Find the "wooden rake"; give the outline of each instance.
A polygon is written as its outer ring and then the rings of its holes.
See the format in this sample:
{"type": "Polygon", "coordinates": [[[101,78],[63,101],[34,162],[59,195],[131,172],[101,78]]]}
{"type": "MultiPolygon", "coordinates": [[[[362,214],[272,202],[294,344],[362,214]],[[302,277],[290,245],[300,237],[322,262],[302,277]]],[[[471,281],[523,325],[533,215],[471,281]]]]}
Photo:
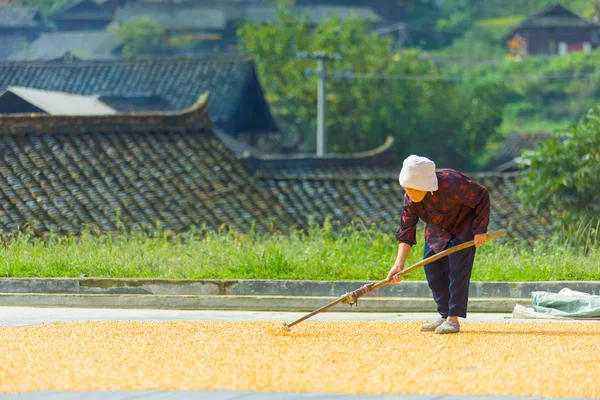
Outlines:
{"type": "MultiPolygon", "coordinates": [[[[290,328],[340,303],[354,305],[361,296],[374,291],[383,286],[389,284],[389,280],[385,279],[376,283],[368,284],[352,292],[346,293],[336,300],[308,314],[297,320],[290,323],[283,322],[283,327],[286,331],[291,332],[290,328]]],[[[396,274],[396,276],[402,276],[408,274],[416,269],[435,261],[451,254],[473,246],[475,245],[474,240],[472,240],[450,248],[423,260],[396,274]]],[[[507,230],[503,229],[487,235],[488,241],[506,234],[507,230]]]]}

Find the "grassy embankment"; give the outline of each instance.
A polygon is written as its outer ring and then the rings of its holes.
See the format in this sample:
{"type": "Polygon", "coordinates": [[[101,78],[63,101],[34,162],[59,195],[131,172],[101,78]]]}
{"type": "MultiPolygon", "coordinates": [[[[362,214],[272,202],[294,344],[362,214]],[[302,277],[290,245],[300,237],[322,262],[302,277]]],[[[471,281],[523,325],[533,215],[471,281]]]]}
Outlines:
{"type": "MultiPolygon", "coordinates": [[[[396,256],[397,243],[393,235],[352,229],[336,236],[327,225],[322,228],[313,228],[309,234],[274,235],[244,234],[225,232],[190,236],[105,234],[100,236],[86,235],[70,238],[51,236],[43,241],[24,234],[3,246],[0,251],[0,277],[76,277],[82,274],[92,277],[192,278],[296,279],[337,280],[379,280],[385,277],[396,256]]],[[[600,280],[600,237],[599,226],[571,229],[546,240],[540,240],[533,246],[523,243],[494,241],[478,249],[473,279],[480,281],[567,280],[600,280]]],[[[412,251],[408,263],[413,264],[421,258],[423,246],[421,241],[412,251]]],[[[406,279],[423,280],[425,274],[420,270],[409,275],[406,279]]]]}

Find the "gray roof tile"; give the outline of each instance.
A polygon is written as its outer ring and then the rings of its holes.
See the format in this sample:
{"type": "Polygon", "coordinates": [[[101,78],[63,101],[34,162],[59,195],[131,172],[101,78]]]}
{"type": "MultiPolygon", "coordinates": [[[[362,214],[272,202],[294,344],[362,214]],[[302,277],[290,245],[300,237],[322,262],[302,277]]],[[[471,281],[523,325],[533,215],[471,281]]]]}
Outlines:
{"type": "Polygon", "coordinates": [[[201,94],[209,92],[211,96],[208,108],[209,115],[213,122],[229,133],[238,133],[250,128],[258,132],[272,132],[278,129],[268,107],[256,74],[252,58],[247,56],[208,56],[187,58],[181,57],[119,59],[115,60],[80,60],[28,61],[0,62],[0,91],[9,86],[22,86],[47,90],[60,91],[74,94],[116,96],[160,96],[172,107],[180,110],[191,106],[201,94]],[[241,109],[247,106],[252,106],[252,127],[247,129],[248,121],[236,117],[241,109]]]}
{"type": "Polygon", "coordinates": [[[155,230],[158,224],[164,229],[176,232],[205,227],[212,231],[224,226],[244,231],[255,221],[259,230],[268,230],[272,221],[279,227],[290,226],[291,219],[269,192],[258,185],[243,166],[211,131],[205,107],[200,104],[191,111],[173,114],[121,115],[95,117],[51,116],[40,115],[32,117],[18,116],[0,117],[0,191],[0,201],[5,205],[0,212],[0,227],[5,235],[30,226],[39,236],[52,230],[63,234],[80,232],[85,226],[102,231],[116,230],[117,212],[123,225],[127,229],[155,230]]]}

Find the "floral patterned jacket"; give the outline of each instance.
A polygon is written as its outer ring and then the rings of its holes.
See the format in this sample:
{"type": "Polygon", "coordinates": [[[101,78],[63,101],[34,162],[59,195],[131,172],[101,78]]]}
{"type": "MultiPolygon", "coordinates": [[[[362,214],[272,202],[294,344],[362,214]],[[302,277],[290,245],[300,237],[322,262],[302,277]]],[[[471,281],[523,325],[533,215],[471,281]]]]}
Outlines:
{"type": "Polygon", "coordinates": [[[406,193],[404,197],[404,207],[399,228],[396,232],[397,241],[411,245],[416,245],[416,228],[419,218],[426,223],[425,240],[428,246],[436,253],[445,249],[453,235],[463,242],[472,240],[475,234],[486,234],[489,222],[490,208],[489,194],[486,188],[474,182],[461,172],[451,169],[437,169],[436,173],[438,180],[438,191],[428,193],[420,203],[412,202],[406,193]]]}

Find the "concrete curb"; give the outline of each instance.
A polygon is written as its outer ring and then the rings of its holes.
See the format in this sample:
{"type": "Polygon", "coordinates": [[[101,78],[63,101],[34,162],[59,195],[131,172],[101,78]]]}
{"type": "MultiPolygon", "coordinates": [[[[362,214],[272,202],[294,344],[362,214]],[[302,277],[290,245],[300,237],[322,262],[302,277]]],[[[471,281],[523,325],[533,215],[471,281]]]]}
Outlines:
{"type": "MultiPolygon", "coordinates": [[[[265,296],[211,295],[200,296],[188,295],[142,295],[120,294],[38,294],[26,293],[14,294],[0,293],[0,306],[47,307],[123,308],[134,309],[169,309],[192,310],[233,310],[256,311],[312,311],[338,298],[330,297],[314,296],[309,297],[289,296],[265,296]]],[[[430,298],[390,297],[384,298],[368,297],[359,299],[358,307],[350,307],[346,305],[337,305],[330,310],[334,311],[371,312],[436,312],[435,302],[430,298]]],[[[474,312],[508,313],[512,312],[515,304],[531,305],[530,299],[493,298],[469,298],[469,311],[474,312]]]]}
{"type": "MultiPolygon", "coordinates": [[[[180,280],[158,279],[119,279],[97,278],[0,278],[0,293],[91,294],[170,295],[192,295],[196,296],[219,295],[258,296],[339,296],[347,292],[352,291],[371,281],[317,281],[295,280],[180,280]]],[[[542,291],[557,292],[565,287],[575,290],[600,295],[600,281],[559,281],[557,282],[472,282],[470,288],[470,297],[495,298],[529,298],[532,291],[542,291]]],[[[404,281],[400,284],[382,287],[377,292],[378,297],[431,297],[431,293],[425,281],[404,281]]]]}

